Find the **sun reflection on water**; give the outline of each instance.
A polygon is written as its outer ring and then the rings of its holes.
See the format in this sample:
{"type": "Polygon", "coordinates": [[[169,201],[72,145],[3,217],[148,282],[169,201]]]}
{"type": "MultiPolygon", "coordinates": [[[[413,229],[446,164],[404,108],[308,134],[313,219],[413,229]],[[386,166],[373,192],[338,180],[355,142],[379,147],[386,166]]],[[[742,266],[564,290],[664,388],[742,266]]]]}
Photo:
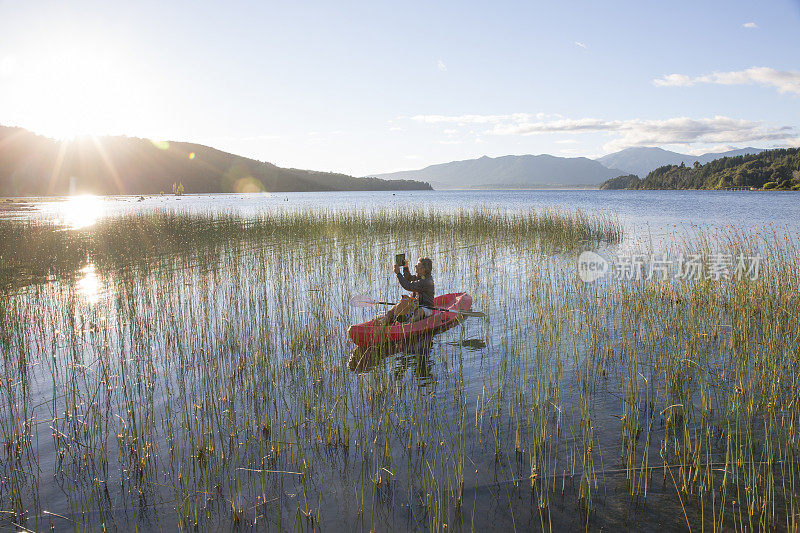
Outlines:
{"type": "Polygon", "coordinates": [[[94,263],[90,263],[80,270],[81,275],[76,284],[77,292],[90,304],[94,305],[98,302],[100,295],[100,283],[96,273],[94,263]]]}
{"type": "Polygon", "coordinates": [[[73,229],[79,229],[95,224],[103,212],[103,206],[100,198],[93,195],[80,195],[71,197],[58,207],[60,211],[65,225],[73,229]]]}

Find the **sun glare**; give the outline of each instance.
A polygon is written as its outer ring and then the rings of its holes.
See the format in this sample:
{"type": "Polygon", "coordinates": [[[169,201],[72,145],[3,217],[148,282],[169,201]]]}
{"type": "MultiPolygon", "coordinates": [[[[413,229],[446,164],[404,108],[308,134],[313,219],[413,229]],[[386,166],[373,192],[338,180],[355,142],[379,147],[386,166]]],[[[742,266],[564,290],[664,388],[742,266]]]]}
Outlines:
{"type": "Polygon", "coordinates": [[[80,270],[81,277],[76,284],[77,291],[88,303],[93,305],[98,302],[100,294],[100,283],[96,273],[94,264],[90,263],[85,267],[80,270]]]}
{"type": "Polygon", "coordinates": [[[37,133],[62,140],[84,135],[131,134],[140,128],[150,104],[148,85],[129,53],[109,42],[102,44],[88,40],[82,41],[73,34],[66,37],[50,36],[39,45],[23,48],[16,55],[0,56],[4,92],[13,100],[14,106],[8,110],[1,105],[5,123],[16,123],[37,133]]]}
{"type": "Polygon", "coordinates": [[[59,219],[64,225],[74,229],[78,229],[94,225],[103,213],[103,204],[99,197],[92,195],[81,195],[71,197],[63,203],[59,204],[56,208],[59,213],[59,219]]]}

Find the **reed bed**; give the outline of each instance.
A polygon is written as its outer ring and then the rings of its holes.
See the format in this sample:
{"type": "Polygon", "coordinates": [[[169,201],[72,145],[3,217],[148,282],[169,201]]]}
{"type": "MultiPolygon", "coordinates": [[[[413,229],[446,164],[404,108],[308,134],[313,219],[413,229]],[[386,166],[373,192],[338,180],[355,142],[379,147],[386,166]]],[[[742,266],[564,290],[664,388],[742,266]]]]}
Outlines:
{"type": "Polygon", "coordinates": [[[217,253],[220,246],[234,246],[249,243],[294,246],[302,242],[342,239],[384,239],[399,235],[461,235],[465,242],[478,243],[490,236],[507,239],[532,239],[552,250],[573,249],[602,241],[607,242],[618,241],[621,235],[621,226],[611,217],[589,217],[577,212],[538,211],[504,212],[489,208],[466,209],[454,212],[410,208],[406,209],[365,209],[353,211],[318,210],[314,211],[280,210],[263,212],[260,216],[244,217],[235,213],[190,214],[177,211],[137,214],[99,220],[95,225],[71,231],[50,220],[0,220],[0,283],[6,286],[41,280],[49,275],[71,274],[81,268],[91,256],[96,264],[116,263],[119,267],[142,263],[145,269],[153,256],[217,253]]]}
{"type": "Polygon", "coordinates": [[[614,251],[622,232],[612,219],[556,212],[514,214],[482,209],[448,213],[416,210],[270,213],[250,220],[232,215],[150,214],[110,219],[84,230],[66,231],[49,224],[2,222],[4,289],[0,296],[0,342],[3,370],[0,380],[0,523],[24,529],[238,528],[245,529],[415,529],[652,527],[677,517],[692,529],[797,529],[800,344],[797,240],[765,233],[724,232],[691,244],[705,262],[721,251],[763,254],[759,278],[579,281],[574,270],[577,253],[587,248],[614,251]],[[348,306],[350,295],[368,290],[379,300],[400,295],[390,267],[394,252],[432,256],[438,293],[468,290],[489,320],[468,319],[458,327],[390,354],[379,349],[356,358],[345,328],[375,315],[348,306]],[[27,243],[12,252],[11,238],[27,243]]]}

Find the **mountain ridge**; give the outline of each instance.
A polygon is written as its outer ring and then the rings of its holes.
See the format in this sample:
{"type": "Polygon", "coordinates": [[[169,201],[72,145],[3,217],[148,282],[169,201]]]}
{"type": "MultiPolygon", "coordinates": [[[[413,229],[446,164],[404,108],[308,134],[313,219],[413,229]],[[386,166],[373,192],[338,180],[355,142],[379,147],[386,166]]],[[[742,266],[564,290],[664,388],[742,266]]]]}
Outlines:
{"type": "Polygon", "coordinates": [[[656,147],[632,147],[594,159],[583,157],[562,157],[545,154],[534,155],[530,154],[491,157],[486,155],[476,158],[433,164],[420,169],[374,174],[370,176],[385,179],[419,179],[427,181],[436,189],[453,189],[547,187],[591,187],[598,186],[607,180],[623,175],[632,174],[645,176],[657,168],[667,165],[679,164],[693,165],[695,161],[705,164],[716,159],[759,153],[764,150],[750,147],[721,152],[712,152],[695,156],[671,151],[656,147]]]}
{"type": "Polygon", "coordinates": [[[477,158],[430,165],[422,169],[370,175],[381,179],[423,179],[436,188],[454,189],[459,188],[481,188],[495,186],[506,188],[513,187],[548,187],[597,186],[605,180],[623,173],[615,169],[610,169],[591,159],[583,157],[567,158],[545,154],[527,155],[506,155],[493,158],[485,155],[477,158]]]}
{"type": "Polygon", "coordinates": [[[147,139],[119,136],[87,137],[61,142],[35,134],[23,128],[0,126],[0,196],[39,196],[64,195],[79,192],[98,194],[154,194],[171,191],[173,183],[182,183],[186,193],[325,191],[384,190],[431,190],[430,184],[411,180],[390,181],[373,178],[358,178],[343,174],[279,167],[273,164],[233,154],[200,144],[181,142],[155,142],[147,139]]]}

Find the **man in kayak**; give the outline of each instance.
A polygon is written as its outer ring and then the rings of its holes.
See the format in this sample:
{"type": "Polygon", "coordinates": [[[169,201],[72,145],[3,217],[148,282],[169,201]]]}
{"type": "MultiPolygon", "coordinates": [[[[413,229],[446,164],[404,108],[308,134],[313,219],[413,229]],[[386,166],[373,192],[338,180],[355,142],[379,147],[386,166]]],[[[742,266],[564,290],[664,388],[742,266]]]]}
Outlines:
{"type": "Polygon", "coordinates": [[[399,302],[382,317],[375,321],[380,325],[387,325],[398,319],[405,319],[404,322],[413,322],[428,317],[433,313],[430,307],[434,306],[434,282],[432,278],[432,262],[430,258],[424,257],[419,259],[415,267],[416,275],[411,275],[407,262],[401,267],[396,265],[394,271],[402,288],[411,292],[410,296],[404,295],[399,302]]]}

